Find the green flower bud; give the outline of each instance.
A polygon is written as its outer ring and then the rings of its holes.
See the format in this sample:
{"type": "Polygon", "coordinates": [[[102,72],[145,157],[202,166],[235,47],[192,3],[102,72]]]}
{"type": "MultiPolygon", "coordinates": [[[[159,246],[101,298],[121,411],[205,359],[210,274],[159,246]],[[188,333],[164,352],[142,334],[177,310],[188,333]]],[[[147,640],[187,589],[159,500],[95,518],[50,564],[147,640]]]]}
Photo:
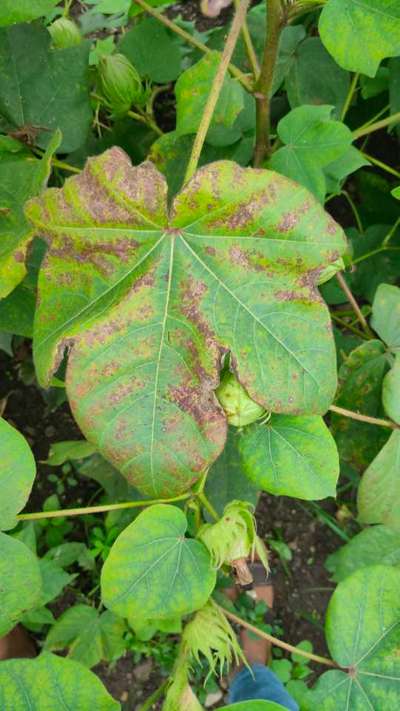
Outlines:
{"type": "Polygon", "coordinates": [[[232,501],[226,505],[222,518],[215,524],[204,524],[200,529],[198,537],[209,550],[213,564],[218,568],[225,564],[233,565],[241,584],[247,584],[252,582],[252,577],[245,560],[249,557],[254,558],[256,552],[267,572],[269,570],[267,554],[264,544],[256,534],[256,525],[251,506],[248,502],[240,501],[232,501]]]}
{"type": "Polygon", "coordinates": [[[229,372],[225,375],[216,391],[216,395],[225,412],[229,424],[238,427],[242,427],[254,422],[262,416],[265,412],[264,408],[250,398],[246,391],[233,374],[229,372]]]}
{"type": "Polygon", "coordinates": [[[173,674],[172,681],[168,688],[163,706],[163,711],[181,711],[185,708],[185,711],[204,711],[202,706],[193,692],[189,684],[189,665],[186,656],[181,652],[177,659],[173,674]]]}
{"type": "Polygon", "coordinates": [[[120,115],[128,112],[132,104],[140,103],[143,97],[143,88],[140,77],[136,69],[124,55],[118,54],[103,56],[100,61],[99,66],[99,73],[102,92],[116,114],[120,115]]]}
{"type": "Polygon", "coordinates": [[[47,28],[52,38],[52,46],[58,49],[63,49],[81,44],[82,38],[79,29],[74,22],[64,17],[61,17],[55,21],[47,28]]]}

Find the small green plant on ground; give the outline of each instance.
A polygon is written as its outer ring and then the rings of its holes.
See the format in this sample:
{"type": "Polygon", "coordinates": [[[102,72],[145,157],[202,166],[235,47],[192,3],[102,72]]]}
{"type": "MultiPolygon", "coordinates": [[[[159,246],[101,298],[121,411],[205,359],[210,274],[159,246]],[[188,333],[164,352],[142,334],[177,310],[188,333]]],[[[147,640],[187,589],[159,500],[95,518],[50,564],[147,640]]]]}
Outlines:
{"type": "MultiPolygon", "coordinates": [[[[202,663],[209,681],[243,658],[232,623],[267,637],[278,650],[272,664],[304,711],[371,708],[382,711],[399,707],[400,357],[400,248],[398,128],[400,121],[400,4],[390,0],[267,0],[250,8],[250,0],[234,0],[229,26],[200,32],[163,0],[3,1],[0,8],[0,274],[0,347],[11,357],[32,338],[33,364],[19,367],[21,379],[44,390],[48,413],[67,399],[83,440],[56,442],[47,457],[52,492],[39,511],[25,511],[37,470],[29,444],[6,417],[0,418],[0,638],[20,623],[39,635],[42,648],[37,658],[0,661],[0,706],[3,711],[56,708],[109,711],[120,708],[90,668],[102,660],[112,663],[127,650],[156,658],[170,676],[142,707],[144,711],[164,695],[164,711],[200,710],[196,692],[202,663]],[[329,658],[316,653],[306,641],[297,646],[282,639],[282,629],[262,627],[262,609],[229,608],[217,593],[217,581],[234,573],[242,585],[252,582],[248,561],[257,554],[268,571],[268,553],[256,530],[254,510],[260,491],[310,502],[336,496],[339,474],[340,516],[357,518],[359,533],[349,536],[339,519],[310,503],[345,543],[326,563],[336,585],[328,606],[325,629],[329,658]],[[69,586],[79,591],[77,602],[55,619],[50,604],[69,586]],[[89,494],[64,508],[61,496],[84,481],[89,494]],[[327,670],[308,686],[310,660],[327,670]],[[72,539],[79,524],[86,544],[72,539]]],[[[237,711],[273,711],[278,705],[263,701],[236,704],[237,711]]],[[[269,543],[290,571],[290,549],[276,536],[269,543]]]]}

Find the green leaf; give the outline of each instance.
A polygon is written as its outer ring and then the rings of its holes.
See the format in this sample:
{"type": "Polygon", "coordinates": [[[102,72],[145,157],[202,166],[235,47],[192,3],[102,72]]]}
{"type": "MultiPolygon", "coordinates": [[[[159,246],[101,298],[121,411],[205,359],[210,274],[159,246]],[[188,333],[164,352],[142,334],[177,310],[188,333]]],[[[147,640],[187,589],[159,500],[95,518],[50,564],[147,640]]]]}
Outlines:
{"type": "Polygon", "coordinates": [[[327,192],[332,193],[339,193],[342,187],[344,180],[352,173],[362,167],[371,164],[368,160],[364,158],[361,152],[353,146],[350,146],[345,153],[334,161],[328,164],[324,169],[327,186],[327,192]]]}
{"type": "Polygon", "coordinates": [[[0,418],[0,449],[1,453],[0,468],[0,529],[6,530],[14,527],[17,523],[16,515],[26,504],[35,478],[36,468],[34,457],[25,438],[2,418],[0,418]]]}
{"type": "Polygon", "coordinates": [[[89,160],[84,173],[68,180],[62,190],[49,190],[39,199],[31,202],[27,212],[36,226],[52,243],[39,277],[39,304],[35,319],[34,356],[39,381],[45,385],[59,364],[66,344],[71,349],[65,384],[73,412],[86,439],[144,493],[152,497],[186,490],[222,450],[226,436],[226,419],[214,395],[219,379],[221,353],[231,350],[237,376],[251,397],[268,411],[321,414],[328,408],[336,388],[335,354],[327,307],[321,301],[315,286],[319,273],[346,248],[342,231],[306,191],[270,171],[244,170],[226,160],[200,169],[175,200],[168,215],[166,205],[167,185],[162,177],[150,163],[133,168],[123,151],[117,148],[89,160]]]}
{"type": "Polygon", "coordinates": [[[398,653],[400,641],[400,606],[399,602],[400,570],[378,565],[359,570],[339,584],[332,597],[328,607],[326,626],[326,639],[332,657],[341,667],[349,667],[349,672],[338,670],[327,672],[320,677],[315,688],[309,695],[304,707],[304,711],[337,711],[344,708],[353,711],[396,709],[399,697],[400,659],[398,653]]]}
{"type": "Polygon", "coordinates": [[[319,22],[319,31],[322,41],[330,53],[339,65],[351,71],[358,72],[374,77],[382,59],[400,54],[400,6],[397,0],[328,0],[322,11],[319,22]]]}
{"type": "Polygon", "coordinates": [[[60,151],[65,153],[76,149],[85,141],[92,117],[89,94],[88,73],[88,64],[90,41],[84,41],[79,45],[65,49],[50,49],[51,38],[47,30],[38,24],[22,24],[0,30],[0,73],[4,76],[0,88],[0,124],[8,130],[26,130],[33,127],[36,134],[35,143],[43,149],[50,145],[52,132],[58,128],[62,133],[62,141],[60,151]]]}
{"type": "Polygon", "coordinates": [[[372,78],[362,75],[360,77],[360,81],[361,95],[363,99],[368,99],[377,96],[383,92],[388,90],[389,84],[389,68],[381,66],[378,70],[376,76],[372,78]]]}
{"type": "Polygon", "coordinates": [[[131,500],[135,498],[144,498],[138,496],[138,491],[131,487],[121,473],[103,458],[100,455],[96,454],[80,462],[76,462],[75,466],[80,475],[91,478],[102,486],[108,497],[111,502],[131,500]]]}
{"type": "Polygon", "coordinates": [[[288,26],[283,29],[280,35],[278,55],[274,70],[274,75],[272,85],[271,95],[275,94],[280,87],[283,81],[290,71],[297,58],[297,50],[299,45],[306,36],[305,26],[299,25],[288,26]]]}
{"type": "Polygon", "coordinates": [[[239,450],[240,434],[233,428],[229,428],[226,443],[223,451],[211,467],[207,477],[205,492],[207,497],[219,515],[222,515],[225,507],[231,500],[247,501],[255,507],[257,503],[258,495],[258,488],[249,480],[244,471],[239,450]]]}
{"type": "Polygon", "coordinates": [[[323,168],[345,154],[348,150],[352,142],[352,133],[342,122],[331,120],[332,106],[308,106],[304,105],[292,110],[279,122],[277,130],[279,138],[285,145],[273,153],[268,165],[273,169],[302,184],[315,194],[319,200],[323,201],[326,191],[326,183],[323,168]]]}
{"type": "Polygon", "coordinates": [[[340,68],[323,46],[319,38],[309,37],[298,46],[285,84],[291,109],[304,104],[317,105],[325,104],[335,106],[334,117],[339,119],[348,93],[350,81],[348,72],[340,68]]]}
{"type": "Polygon", "coordinates": [[[51,466],[59,466],[70,460],[81,460],[91,455],[95,452],[95,447],[90,443],[85,440],[73,440],[69,441],[64,441],[51,444],[48,459],[44,462],[51,466]]]}
{"type": "Polygon", "coordinates": [[[61,658],[49,653],[43,653],[35,659],[15,659],[2,662],[0,666],[0,704],[2,711],[40,711],[62,709],[73,709],[77,711],[83,711],[87,709],[96,709],[96,711],[120,711],[120,705],[108,693],[100,680],[92,673],[81,665],[73,661],[61,658]]]}
{"type": "Polygon", "coordinates": [[[391,435],[382,449],[364,473],[359,487],[357,500],[360,523],[383,523],[400,531],[400,430],[395,430],[391,435]]]}
{"type": "MultiPolygon", "coordinates": [[[[37,557],[23,543],[1,532],[0,535],[0,637],[4,635],[14,627],[24,612],[40,604],[41,588],[41,577],[37,557]]],[[[0,700],[1,698],[1,683],[0,685],[0,700]]],[[[2,711],[4,707],[0,704],[2,711]]]]}
{"type": "Polygon", "coordinates": [[[58,2],[58,0],[2,0],[0,8],[0,27],[17,23],[28,22],[40,17],[48,14],[58,2]]]}
{"type": "Polygon", "coordinates": [[[81,555],[84,554],[87,549],[85,543],[73,542],[67,542],[51,548],[46,552],[44,558],[54,561],[59,567],[64,568],[69,566],[78,561],[81,555]]]}
{"type": "MultiPolygon", "coordinates": [[[[383,378],[389,367],[384,345],[379,340],[371,340],[355,348],[344,361],[339,370],[339,386],[335,404],[342,407],[360,412],[366,415],[377,417],[382,416],[381,393],[383,378]]],[[[338,448],[341,462],[349,464],[357,471],[361,473],[377,454],[388,438],[388,432],[383,428],[363,422],[358,421],[332,413],[331,418],[331,430],[338,448]]]]}
{"type": "Polygon", "coordinates": [[[336,495],[336,485],[339,474],[339,461],[335,442],[321,417],[294,417],[282,415],[273,415],[264,426],[256,423],[244,430],[239,443],[243,467],[247,475],[259,488],[276,495],[283,495],[313,500],[336,495]]]}
{"type": "Polygon", "coordinates": [[[376,292],[373,304],[371,324],[373,328],[387,345],[391,348],[400,348],[400,288],[389,284],[380,284],[376,292]]]}
{"type": "Polygon", "coordinates": [[[198,541],[185,538],[187,523],[185,515],[177,507],[166,505],[155,505],[142,512],[117,538],[103,567],[101,576],[102,598],[105,605],[114,612],[133,621],[137,619],[163,619],[187,614],[201,608],[205,604],[215,585],[217,572],[211,567],[210,557],[204,545],[198,541]]]}
{"type": "Polygon", "coordinates": [[[39,562],[40,573],[42,580],[42,592],[39,604],[44,605],[58,597],[66,585],[73,581],[78,576],[75,574],[69,574],[62,569],[58,564],[49,558],[42,558],[39,562]]]}
{"type": "Polygon", "coordinates": [[[9,334],[18,335],[28,338],[32,338],[33,332],[33,325],[35,306],[35,295],[34,291],[26,286],[24,281],[16,287],[6,298],[0,299],[0,330],[9,334]]]}
{"type": "MultiPolygon", "coordinates": [[[[400,112],[400,57],[394,57],[388,62],[389,74],[389,91],[390,109],[390,113],[393,114],[400,112]]],[[[399,126],[397,123],[397,133],[399,133],[399,126]]]]}
{"type": "Polygon", "coordinates": [[[119,658],[124,652],[126,647],[123,637],[126,627],[124,621],[109,611],[99,614],[95,608],[80,604],[66,610],[57,620],[48,633],[45,643],[45,649],[52,651],[68,648],[68,657],[90,668],[94,666],[103,660],[111,662],[119,658]]]}
{"type": "Polygon", "coordinates": [[[118,45],[118,50],[128,58],[143,78],[147,77],[155,82],[160,83],[175,81],[181,73],[181,65],[182,59],[178,41],[165,29],[161,23],[154,18],[145,18],[123,35],[118,45]]]}
{"type": "MultiPolygon", "coordinates": [[[[389,250],[376,253],[375,250],[379,250],[384,239],[391,229],[391,225],[374,225],[367,228],[363,234],[354,229],[349,230],[347,234],[350,238],[353,251],[353,258],[357,260],[364,257],[361,261],[356,263],[354,272],[349,275],[348,282],[354,294],[372,303],[378,286],[383,282],[395,283],[400,272],[400,232],[396,232],[390,241],[390,245],[396,248],[393,252],[389,250]]],[[[363,205],[371,205],[373,200],[379,204],[383,202],[383,195],[371,189],[371,194],[361,196],[363,205]]],[[[386,213],[386,204],[382,208],[386,213]]]]}
{"type": "MultiPolygon", "coordinates": [[[[179,136],[197,132],[203,111],[211,89],[212,84],[219,67],[221,56],[218,52],[213,52],[204,56],[201,60],[181,74],[175,86],[177,119],[176,120],[176,130],[179,136]]],[[[226,75],[213,115],[211,127],[223,126],[227,128],[231,127],[244,106],[243,90],[238,81],[226,75]]]]}
{"type": "Polygon", "coordinates": [[[400,424],[400,353],[397,353],[395,359],[393,367],[391,369],[386,375],[383,382],[382,396],[382,400],[385,411],[390,418],[399,424],[400,424]]]}
{"type": "MultiPolygon", "coordinates": [[[[0,153],[0,239],[1,243],[0,258],[0,298],[6,297],[24,277],[26,273],[25,258],[28,245],[33,236],[33,231],[24,214],[24,205],[28,199],[40,194],[46,184],[51,171],[51,159],[61,140],[61,135],[57,131],[51,139],[46,152],[41,160],[36,159],[32,154],[22,151],[18,153],[0,153]]],[[[0,115],[1,113],[1,87],[0,89],[0,115]]],[[[1,52],[1,30],[0,32],[0,54],[1,52]]],[[[25,307],[29,308],[29,300],[25,307]]]]}
{"type": "Polygon", "coordinates": [[[326,567],[332,575],[332,579],[336,582],[340,582],[360,568],[378,564],[400,566],[400,532],[383,525],[377,525],[366,528],[356,535],[346,544],[329,556],[326,561],[326,567]]]}

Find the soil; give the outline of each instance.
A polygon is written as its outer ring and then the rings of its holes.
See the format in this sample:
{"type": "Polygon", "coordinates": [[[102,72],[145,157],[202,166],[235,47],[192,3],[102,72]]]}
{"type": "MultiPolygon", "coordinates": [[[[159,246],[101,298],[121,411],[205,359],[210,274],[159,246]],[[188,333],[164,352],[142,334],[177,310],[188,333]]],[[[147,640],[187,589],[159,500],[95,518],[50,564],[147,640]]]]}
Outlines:
{"type": "MultiPolygon", "coordinates": [[[[325,525],[320,523],[307,505],[285,497],[274,497],[263,494],[257,509],[258,532],[261,536],[282,539],[289,546],[293,557],[286,570],[275,553],[271,555],[272,572],[275,589],[275,620],[284,630],[283,638],[295,644],[304,639],[311,640],[317,653],[326,654],[323,630],[324,615],[333,586],[323,565],[327,555],[338,547],[342,541],[325,525]]],[[[31,354],[28,342],[21,342],[13,359],[0,351],[0,402],[3,406],[3,416],[26,436],[32,447],[39,467],[33,491],[26,510],[31,511],[41,510],[43,501],[54,492],[54,484],[48,480],[48,474],[57,471],[40,462],[47,457],[51,442],[82,438],[66,403],[50,411],[41,391],[33,381],[29,384],[22,382],[21,373],[31,373],[31,354]]],[[[127,653],[116,664],[99,664],[95,670],[115,698],[123,702],[124,711],[132,711],[163,682],[163,678],[155,665],[142,659],[139,665],[134,665],[131,655],[127,653]]],[[[82,478],[77,487],[66,487],[64,494],[60,496],[62,506],[88,505],[97,487],[89,480],[82,478]]],[[[70,589],[51,607],[56,617],[77,601],[78,588],[70,589]]],[[[68,540],[85,540],[85,531],[81,519],[70,519],[75,523],[68,540]]],[[[334,515],[336,506],[333,502],[323,506],[334,515]]],[[[79,588],[85,589],[85,580],[79,580],[79,588]]]]}

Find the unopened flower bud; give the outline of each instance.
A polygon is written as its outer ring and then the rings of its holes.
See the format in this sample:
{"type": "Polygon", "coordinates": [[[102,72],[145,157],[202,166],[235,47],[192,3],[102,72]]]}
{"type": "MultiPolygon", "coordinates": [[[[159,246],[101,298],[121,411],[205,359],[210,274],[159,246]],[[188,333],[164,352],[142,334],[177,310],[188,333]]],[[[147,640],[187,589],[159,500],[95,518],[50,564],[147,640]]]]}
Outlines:
{"type": "Polygon", "coordinates": [[[60,17],[51,24],[48,29],[52,39],[52,44],[55,49],[63,49],[75,46],[81,43],[82,39],[79,29],[75,23],[67,18],[63,17],[60,17]]]}
{"type": "Polygon", "coordinates": [[[223,378],[219,386],[216,391],[216,395],[225,412],[229,424],[238,427],[242,427],[252,423],[261,417],[265,412],[264,408],[250,398],[244,387],[243,387],[232,373],[228,372],[223,378]]]}
{"type": "Polygon", "coordinates": [[[128,112],[132,104],[140,103],[143,97],[143,88],[140,77],[136,69],[123,54],[116,54],[103,56],[100,61],[99,66],[99,72],[101,87],[104,96],[111,106],[115,113],[121,115],[128,112]]]}

